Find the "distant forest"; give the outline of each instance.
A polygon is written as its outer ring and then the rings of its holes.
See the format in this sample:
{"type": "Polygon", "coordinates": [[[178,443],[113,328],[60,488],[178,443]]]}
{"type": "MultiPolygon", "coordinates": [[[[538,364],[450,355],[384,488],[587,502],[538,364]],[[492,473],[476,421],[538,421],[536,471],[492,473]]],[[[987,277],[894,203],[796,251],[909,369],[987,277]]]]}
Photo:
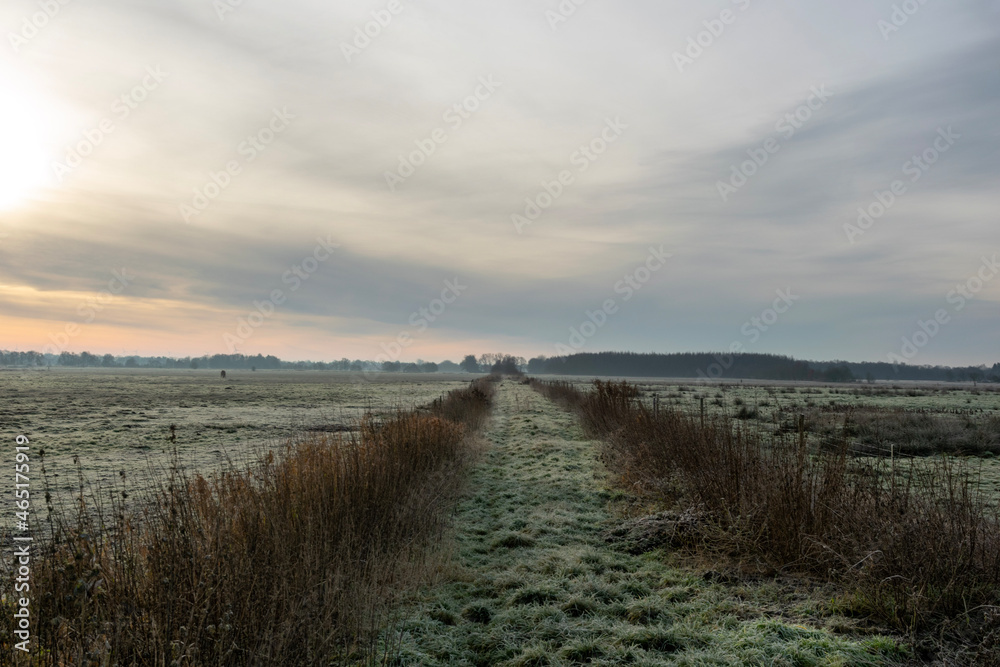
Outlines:
{"type": "Polygon", "coordinates": [[[530,359],[527,370],[529,374],[542,374],[716,379],[755,379],[834,382],[919,380],[949,382],[1000,382],[1000,362],[991,367],[959,367],[896,365],[886,362],[855,362],[839,361],[821,362],[797,360],[787,356],[764,354],[682,353],[668,354],[616,352],[580,353],[569,356],[530,359]]]}
{"type": "Polygon", "coordinates": [[[444,371],[459,372],[459,365],[449,362],[439,364],[428,362],[413,363],[368,361],[343,359],[329,362],[297,361],[284,361],[273,355],[220,354],[197,357],[130,356],[96,355],[88,352],[76,353],[64,352],[58,355],[29,352],[0,351],[0,367],[41,367],[45,366],[107,368],[123,367],[128,368],[248,370],[326,370],[360,372],[375,371],[398,372],[437,372],[444,371]]]}
{"type": "Polygon", "coordinates": [[[414,363],[344,359],[329,362],[285,361],[274,356],[230,354],[222,354],[180,358],[164,357],[97,355],[86,352],[55,355],[36,352],[0,351],[0,367],[104,367],[237,370],[314,370],[357,372],[486,372],[506,359],[515,360],[517,368],[533,375],[564,375],[630,377],[660,377],[702,379],[731,379],[842,382],[915,380],[949,382],[1000,382],[1000,362],[991,366],[961,367],[897,365],[885,362],[804,361],[781,355],[759,354],[686,353],[665,354],[617,352],[583,353],[559,357],[525,359],[498,354],[467,355],[461,363],[446,361],[439,363],[418,361],[414,363]]]}

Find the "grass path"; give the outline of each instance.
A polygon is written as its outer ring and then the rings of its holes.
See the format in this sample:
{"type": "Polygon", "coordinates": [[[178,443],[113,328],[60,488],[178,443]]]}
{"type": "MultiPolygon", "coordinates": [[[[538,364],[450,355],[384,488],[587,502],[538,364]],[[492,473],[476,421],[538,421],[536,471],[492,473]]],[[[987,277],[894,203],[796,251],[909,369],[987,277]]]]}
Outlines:
{"type": "Polygon", "coordinates": [[[892,640],[876,637],[856,642],[801,625],[815,603],[760,584],[751,589],[715,584],[663,565],[662,554],[627,555],[604,543],[600,534],[612,520],[607,508],[611,493],[602,487],[595,443],[585,438],[574,418],[525,386],[506,381],[499,388],[494,418],[486,433],[489,448],[473,472],[469,492],[458,508],[455,523],[457,562],[444,583],[424,593],[397,629],[400,652],[396,665],[851,665],[882,664],[897,650],[892,640]],[[785,621],[761,611],[769,605],[784,612],[785,621]]]}

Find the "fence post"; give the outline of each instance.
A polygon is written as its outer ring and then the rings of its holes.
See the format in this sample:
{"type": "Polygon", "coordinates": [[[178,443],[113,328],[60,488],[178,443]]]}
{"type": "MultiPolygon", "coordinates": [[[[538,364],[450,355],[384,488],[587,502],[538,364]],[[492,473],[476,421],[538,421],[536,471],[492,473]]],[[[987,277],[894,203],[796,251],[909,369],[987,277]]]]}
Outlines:
{"type": "Polygon", "coordinates": [[[799,440],[799,452],[800,466],[804,465],[804,461],[806,452],[806,442],[805,419],[804,414],[800,414],[798,422],[799,440]]]}

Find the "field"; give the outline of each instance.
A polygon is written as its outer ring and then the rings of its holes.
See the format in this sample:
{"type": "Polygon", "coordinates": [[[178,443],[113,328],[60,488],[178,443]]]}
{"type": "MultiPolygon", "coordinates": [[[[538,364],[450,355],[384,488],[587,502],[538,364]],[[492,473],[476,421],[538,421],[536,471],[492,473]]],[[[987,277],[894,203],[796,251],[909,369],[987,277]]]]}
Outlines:
{"type": "MultiPolygon", "coordinates": [[[[366,410],[379,412],[425,405],[445,392],[463,385],[468,376],[440,374],[372,374],[278,371],[233,371],[223,380],[217,371],[113,369],[0,370],[0,392],[9,398],[0,425],[8,433],[28,435],[34,447],[45,450],[47,469],[56,490],[76,487],[74,456],[79,456],[88,479],[105,483],[116,479],[120,470],[143,474],[149,464],[161,468],[168,463],[175,444],[183,466],[201,472],[219,465],[227,455],[234,458],[309,432],[329,432],[346,429],[366,410]],[[176,443],[170,442],[171,426],[175,426],[176,443]]],[[[707,413],[738,414],[741,408],[754,412],[756,422],[782,424],[803,413],[819,435],[823,424],[835,431],[847,409],[899,411],[925,415],[963,426],[968,423],[988,425],[1000,452],[1000,421],[1000,392],[991,389],[926,385],[833,386],[794,384],[711,383],[637,379],[644,401],[651,405],[655,394],[662,404],[698,412],[703,400],[707,413]]],[[[983,458],[984,487],[1000,493],[1000,457],[983,458]]],[[[566,378],[586,390],[590,379],[566,378]]]]}
{"type": "MultiPolygon", "coordinates": [[[[489,665],[926,664],[945,656],[996,655],[988,641],[951,628],[945,644],[875,613],[838,579],[781,565],[781,556],[752,547],[741,564],[742,536],[720,548],[717,534],[707,533],[692,543],[663,538],[689,520],[672,512],[667,481],[687,454],[687,438],[660,469],[628,471],[615,464],[629,444],[613,433],[636,418],[636,403],[665,412],[674,407],[698,421],[750,426],[748,433],[803,435],[816,461],[826,446],[848,436],[853,461],[880,458],[887,443],[893,455],[935,470],[937,438],[980,446],[968,460],[983,491],[1000,500],[1000,459],[992,451],[1000,394],[979,387],[706,383],[637,379],[612,429],[595,429],[587,417],[516,376],[469,384],[471,376],[286,372],[157,371],[67,370],[0,371],[0,391],[11,399],[1,423],[6,434],[29,436],[34,454],[44,448],[48,479],[63,500],[74,497],[78,469],[88,481],[109,488],[125,473],[131,484],[151,488],[176,455],[188,482],[172,486],[159,511],[116,520],[116,528],[95,538],[95,525],[66,523],[62,545],[40,569],[59,604],[59,623],[47,640],[102,661],[113,655],[151,655],[180,650],[191,664],[247,664],[296,650],[298,664],[489,665]],[[134,591],[167,620],[197,598],[202,619],[196,632],[179,626],[154,642],[139,629],[110,645],[100,628],[123,623],[141,629],[134,591]],[[292,584],[278,583],[262,592],[255,582],[258,572],[281,572],[300,562],[311,563],[292,584]],[[276,455],[218,482],[225,459],[248,462],[267,450],[276,455]],[[291,589],[325,592],[301,607],[291,589]],[[273,624],[284,613],[298,617],[294,631],[273,624]],[[187,582],[168,597],[160,588],[167,579],[187,582]],[[205,578],[218,582],[210,597],[202,595],[205,578]],[[79,567],[76,584],[65,577],[66,567],[79,567]],[[159,545],[178,555],[157,557],[159,545]],[[260,596],[271,606],[246,605],[260,596]]],[[[569,387],[591,392],[591,379],[567,378],[569,387]]],[[[977,629],[993,621],[977,617],[977,629]]]]}
{"type": "Polygon", "coordinates": [[[483,464],[473,472],[472,491],[459,505],[456,517],[457,558],[444,584],[419,594],[398,628],[386,639],[399,647],[398,665],[650,665],[888,665],[907,656],[897,641],[829,609],[828,601],[791,577],[765,582],[731,581],[671,565],[660,550],[633,556],[608,543],[607,533],[624,522],[615,508],[627,498],[614,488],[597,459],[599,444],[588,438],[572,416],[522,385],[505,382],[498,397],[495,416],[487,435],[493,444],[483,464]]]}
{"type": "MultiPolygon", "coordinates": [[[[963,413],[987,416],[1000,416],[1000,389],[994,386],[950,385],[931,383],[824,384],[820,383],[749,381],[713,381],[639,378],[623,378],[638,387],[650,401],[657,394],[663,403],[691,410],[698,409],[702,398],[706,399],[706,409],[715,412],[732,412],[732,408],[743,405],[760,406],[768,419],[776,410],[805,409],[826,406],[845,408],[863,406],[958,414],[963,413]]],[[[589,387],[594,378],[571,376],[547,376],[543,378],[566,381],[582,389],[589,387]]]]}
{"type": "MultiPolygon", "coordinates": [[[[804,429],[813,443],[827,442],[843,435],[845,420],[849,417],[853,426],[848,432],[856,454],[914,459],[917,465],[931,463],[930,458],[943,452],[967,455],[966,460],[979,478],[982,490],[994,505],[1000,505],[1000,389],[991,386],[953,385],[930,383],[889,383],[838,385],[814,383],[730,381],[712,382],[640,378],[628,380],[641,390],[640,400],[652,409],[654,402],[698,415],[703,407],[708,418],[720,415],[748,420],[772,430],[797,431],[799,416],[805,417],[804,429]]],[[[593,378],[557,377],[584,391],[590,388],[593,378]]]]}
{"type": "Polygon", "coordinates": [[[78,456],[87,480],[104,484],[117,480],[122,469],[135,480],[144,480],[149,466],[160,470],[169,464],[175,444],[181,464],[189,471],[208,474],[228,457],[240,460],[246,452],[257,452],[310,432],[333,432],[348,428],[366,410],[378,412],[412,408],[429,402],[445,392],[465,385],[468,378],[456,375],[356,374],[352,373],[273,371],[233,371],[222,380],[219,371],[123,369],[59,369],[45,370],[0,370],[0,392],[7,402],[0,417],[0,428],[10,436],[27,435],[35,451],[45,450],[46,468],[54,489],[62,491],[76,487],[77,469],[73,459],[78,456]],[[176,442],[170,442],[171,426],[175,426],[176,442]]]}

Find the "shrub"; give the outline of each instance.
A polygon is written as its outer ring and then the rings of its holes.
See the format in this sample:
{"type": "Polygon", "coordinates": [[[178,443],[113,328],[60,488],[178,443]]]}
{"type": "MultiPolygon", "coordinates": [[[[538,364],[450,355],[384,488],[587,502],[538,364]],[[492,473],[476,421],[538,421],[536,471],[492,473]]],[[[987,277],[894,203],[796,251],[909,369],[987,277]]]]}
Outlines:
{"type": "MultiPolygon", "coordinates": [[[[491,382],[479,381],[436,402],[431,414],[400,413],[385,419],[364,416],[355,434],[312,434],[241,469],[234,466],[213,477],[187,476],[177,465],[155,496],[129,511],[120,499],[79,498],[76,515],[53,514],[52,535],[33,562],[33,619],[32,635],[44,664],[215,664],[219,665],[326,664],[337,654],[362,655],[400,590],[421,582],[428,549],[441,534],[469,457],[466,434],[485,420],[493,390],[491,382]]],[[[10,635],[9,615],[0,625],[10,635]]]]}
{"type": "MultiPolygon", "coordinates": [[[[995,510],[989,510],[973,479],[961,463],[945,458],[934,462],[900,463],[882,458],[857,458],[850,453],[847,420],[840,434],[827,437],[826,448],[811,450],[803,421],[797,433],[771,432],[758,424],[717,416],[704,420],[673,408],[654,413],[636,399],[637,389],[625,383],[596,382],[593,391],[565,403],[575,405],[588,429],[605,440],[603,458],[622,484],[648,499],[692,507],[700,519],[699,545],[713,545],[720,553],[735,554],[750,563],[766,563],[776,570],[788,568],[844,582],[871,613],[904,629],[926,627],[942,619],[960,617],[973,607],[1000,603],[1000,521],[995,510]]],[[[539,387],[544,393],[566,394],[564,387],[539,387]]]]}

